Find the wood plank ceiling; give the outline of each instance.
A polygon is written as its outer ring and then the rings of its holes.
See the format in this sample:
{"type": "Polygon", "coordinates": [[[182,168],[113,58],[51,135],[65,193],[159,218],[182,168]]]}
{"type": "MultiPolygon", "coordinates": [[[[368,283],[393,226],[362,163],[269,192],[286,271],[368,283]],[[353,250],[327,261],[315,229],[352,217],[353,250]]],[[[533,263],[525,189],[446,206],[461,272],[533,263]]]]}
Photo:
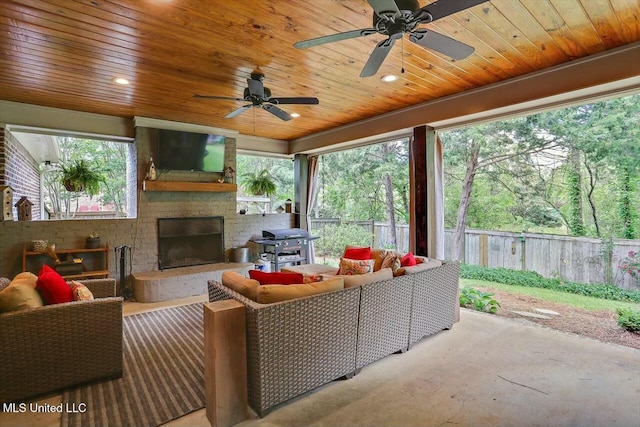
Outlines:
{"type": "Polygon", "coordinates": [[[250,1],[194,0],[0,0],[0,99],[124,117],[142,116],[237,130],[244,134],[291,140],[423,102],[515,77],[640,40],[640,7],[637,0],[493,0],[423,26],[459,40],[476,48],[470,57],[457,61],[409,42],[397,43],[375,76],[360,79],[359,74],[374,47],[384,36],[375,35],[304,49],[294,49],[293,42],[339,32],[371,27],[372,9],[366,0],[256,0],[250,1]],[[321,104],[281,106],[287,111],[301,113],[301,117],[285,122],[261,109],[251,109],[231,120],[223,117],[243,103],[231,101],[193,99],[193,93],[241,98],[250,72],[259,66],[266,76],[264,83],[275,96],[316,96],[321,104]],[[379,77],[388,74],[400,75],[400,80],[384,84],[379,77]],[[112,79],[125,76],[132,84],[118,87],[112,79]]]}

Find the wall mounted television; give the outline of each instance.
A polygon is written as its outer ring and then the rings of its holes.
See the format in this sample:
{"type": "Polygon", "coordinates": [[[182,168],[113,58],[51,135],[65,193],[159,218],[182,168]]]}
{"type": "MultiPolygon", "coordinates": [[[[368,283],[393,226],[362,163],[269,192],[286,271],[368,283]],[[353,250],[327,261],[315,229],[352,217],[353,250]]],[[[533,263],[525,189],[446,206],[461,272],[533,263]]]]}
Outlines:
{"type": "Polygon", "coordinates": [[[212,172],[223,172],[224,168],[225,139],[224,135],[207,134],[170,130],[158,129],[157,164],[157,168],[163,170],[197,171],[212,172]]]}

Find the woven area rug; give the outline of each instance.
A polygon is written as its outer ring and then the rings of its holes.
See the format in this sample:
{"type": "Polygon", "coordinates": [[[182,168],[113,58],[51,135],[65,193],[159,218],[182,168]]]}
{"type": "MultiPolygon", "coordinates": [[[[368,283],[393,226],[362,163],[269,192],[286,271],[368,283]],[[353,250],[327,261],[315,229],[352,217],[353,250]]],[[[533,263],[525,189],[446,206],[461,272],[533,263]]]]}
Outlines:
{"type": "Polygon", "coordinates": [[[61,427],[90,426],[127,426],[154,427],[205,407],[203,347],[203,305],[198,303],[189,305],[126,316],[123,323],[124,373],[122,378],[71,389],[63,394],[62,402],[76,405],[86,403],[86,413],[62,413],[61,427]]]}

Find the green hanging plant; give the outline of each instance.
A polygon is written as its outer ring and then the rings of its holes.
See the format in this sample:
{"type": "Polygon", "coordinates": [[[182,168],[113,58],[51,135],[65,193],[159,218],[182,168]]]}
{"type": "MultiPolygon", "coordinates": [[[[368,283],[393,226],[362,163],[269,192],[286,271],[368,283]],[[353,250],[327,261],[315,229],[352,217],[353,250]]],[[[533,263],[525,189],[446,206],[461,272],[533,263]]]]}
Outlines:
{"type": "Polygon", "coordinates": [[[98,171],[89,167],[85,160],[76,160],[71,163],[60,165],[61,177],[61,182],[68,191],[75,192],[80,192],[84,191],[93,196],[99,193],[101,184],[104,183],[104,176],[98,171]]]}
{"type": "Polygon", "coordinates": [[[258,173],[249,173],[243,174],[243,178],[242,185],[245,191],[253,195],[260,196],[265,195],[270,196],[276,193],[276,186],[268,170],[264,169],[258,173]]]}

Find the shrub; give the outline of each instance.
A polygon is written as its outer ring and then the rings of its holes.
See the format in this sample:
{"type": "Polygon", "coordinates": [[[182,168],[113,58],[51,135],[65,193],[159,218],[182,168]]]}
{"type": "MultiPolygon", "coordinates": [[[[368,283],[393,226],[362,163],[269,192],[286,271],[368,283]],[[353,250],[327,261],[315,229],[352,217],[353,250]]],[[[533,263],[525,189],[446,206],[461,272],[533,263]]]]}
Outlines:
{"type": "Polygon", "coordinates": [[[640,332],[640,311],[635,310],[628,308],[617,308],[618,320],[618,324],[623,328],[631,332],[640,332]]]}
{"type": "Polygon", "coordinates": [[[348,224],[342,224],[338,225],[330,224],[324,226],[318,230],[314,230],[315,234],[322,237],[314,242],[314,247],[317,255],[324,255],[338,258],[342,256],[347,245],[360,246],[365,247],[371,245],[373,236],[370,232],[361,227],[348,224]]]}
{"type": "Polygon", "coordinates": [[[629,274],[636,283],[640,284],[640,252],[631,250],[623,260],[622,258],[619,268],[623,273],[629,274]]]}
{"type": "Polygon", "coordinates": [[[500,305],[493,297],[494,294],[480,291],[473,288],[465,287],[460,290],[460,306],[474,309],[475,310],[495,314],[500,305]]]}
{"type": "Polygon", "coordinates": [[[475,265],[461,264],[461,277],[471,279],[484,280],[513,285],[543,288],[567,292],[586,296],[619,301],[640,302],[640,291],[636,290],[626,290],[614,286],[603,284],[589,284],[574,282],[564,281],[558,278],[545,278],[536,272],[528,271],[521,271],[502,268],[491,268],[475,265]]]}

